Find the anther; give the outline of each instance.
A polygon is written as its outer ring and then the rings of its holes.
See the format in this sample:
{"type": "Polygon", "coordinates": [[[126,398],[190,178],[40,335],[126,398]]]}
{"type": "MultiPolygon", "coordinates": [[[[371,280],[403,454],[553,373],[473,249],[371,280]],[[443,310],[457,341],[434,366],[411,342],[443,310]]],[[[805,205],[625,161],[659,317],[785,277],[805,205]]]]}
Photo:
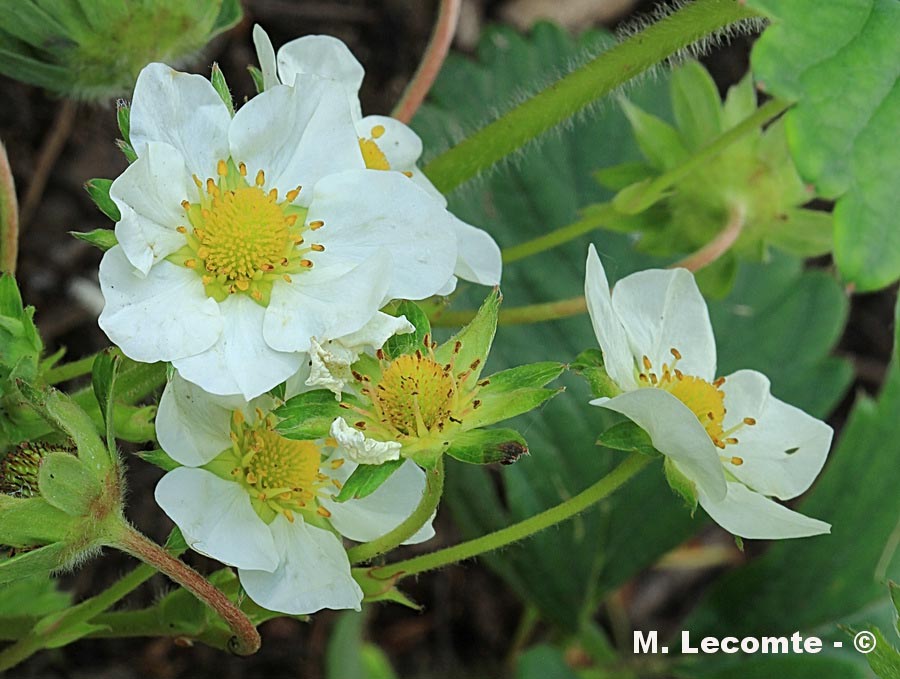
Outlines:
{"type": "Polygon", "coordinates": [[[721,387],[725,382],[725,377],[720,377],[713,382],[713,386],[717,388],[721,387]]]}
{"type": "Polygon", "coordinates": [[[313,262],[307,259],[301,259],[299,263],[302,267],[307,268],[312,268],[313,266],[313,262]]]}
{"type": "Polygon", "coordinates": [[[190,203],[188,200],[184,200],[180,203],[184,210],[189,210],[190,208],[190,203]]]}
{"type": "Polygon", "coordinates": [[[739,439],[732,437],[730,437],[725,439],[725,443],[731,445],[735,445],[739,443],[739,439]]]}
{"type": "Polygon", "coordinates": [[[376,125],[371,128],[371,134],[373,139],[377,139],[381,137],[385,132],[385,127],[382,125],[376,125]]]}
{"type": "Polygon", "coordinates": [[[309,223],[309,228],[313,230],[316,230],[323,227],[326,223],[322,220],[315,220],[309,223]]]}
{"type": "Polygon", "coordinates": [[[184,266],[188,268],[195,268],[197,264],[197,263],[196,259],[191,258],[186,260],[185,259],[184,266]]]}
{"type": "Polygon", "coordinates": [[[756,424],[756,420],[754,418],[750,417],[746,417],[744,418],[743,419],[743,423],[749,426],[752,426],[756,424]]]}
{"type": "Polygon", "coordinates": [[[680,353],[677,349],[673,347],[670,350],[671,353],[676,360],[680,360],[682,357],[680,353]]]}
{"type": "Polygon", "coordinates": [[[285,282],[290,283],[292,282],[292,279],[290,275],[286,273],[285,272],[282,277],[285,282]]]}
{"type": "Polygon", "coordinates": [[[298,187],[287,192],[285,196],[285,200],[290,203],[294,201],[299,195],[301,190],[300,185],[298,187]]]}
{"type": "Polygon", "coordinates": [[[735,465],[736,466],[741,466],[744,462],[744,461],[741,457],[735,456],[730,459],[731,464],[735,465]]]}
{"type": "Polygon", "coordinates": [[[247,175],[247,168],[245,163],[244,162],[240,162],[238,166],[239,172],[241,176],[246,177],[247,175]]]}
{"type": "Polygon", "coordinates": [[[178,226],[176,229],[176,231],[182,234],[186,234],[188,232],[187,231],[186,227],[182,226],[178,226]]]}
{"type": "Polygon", "coordinates": [[[228,172],[227,163],[223,160],[220,159],[217,164],[217,174],[224,177],[228,172]]]}
{"type": "Polygon", "coordinates": [[[255,178],[255,184],[260,187],[265,183],[265,175],[263,170],[259,170],[255,178]]]}
{"type": "Polygon", "coordinates": [[[413,173],[410,171],[403,171],[402,174],[404,174],[406,177],[411,178],[413,177],[413,173]]]}
{"type": "Polygon", "coordinates": [[[323,252],[326,250],[325,249],[324,245],[318,244],[311,244],[310,246],[311,250],[318,252],[323,252]]]}
{"type": "Polygon", "coordinates": [[[645,370],[649,371],[652,367],[652,364],[649,359],[645,354],[643,357],[642,355],[642,363],[645,369],[645,370]]]}
{"type": "Polygon", "coordinates": [[[323,506],[319,506],[317,509],[317,514],[326,518],[330,518],[331,516],[331,512],[323,506]]]}

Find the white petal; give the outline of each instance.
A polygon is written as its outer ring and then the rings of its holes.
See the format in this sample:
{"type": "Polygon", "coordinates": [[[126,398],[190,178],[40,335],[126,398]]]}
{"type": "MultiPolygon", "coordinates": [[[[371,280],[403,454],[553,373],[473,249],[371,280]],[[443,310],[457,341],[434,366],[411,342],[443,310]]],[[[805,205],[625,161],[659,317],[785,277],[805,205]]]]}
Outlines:
{"type": "Polygon", "coordinates": [[[770,395],[768,379],[757,371],[743,370],[728,376],[723,387],[727,412],[725,427],[732,427],[746,417],[755,418],[757,425],[745,426],[732,435],[740,442],[728,448],[728,453],[741,457],[743,465],[728,467],[729,471],[739,480],[757,492],[784,500],[793,498],[807,490],[821,471],[829,451],[833,432],[830,426],[795,407],[785,403],[770,395]]]}
{"type": "Polygon", "coordinates": [[[173,361],[175,366],[184,378],[198,385],[208,392],[221,395],[240,394],[249,400],[276,386],[298,371],[305,355],[278,351],[267,344],[263,336],[263,327],[266,310],[244,294],[234,294],[219,305],[224,323],[224,329],[217,342],[205,352],[173,361]]]}
{"type": "Polygon", "coordinates": [[[627,336],[619,318],[613,310],[608,281],[604,268],[593,244],[590,244],[586,265],[585,294],[588,310],[596,337],[601,348],[606,371],[615,383],[624,390],[630,390],[637,387],[634,357],[629,346],[627,336]]]}
{"type": "Polygon", "coordinates": [[[457,218],[453,217],[453,224],[457,239],[458,255],[454,273],[460,278],[480,284],[492,286],[499,285],[502,272],[502,261],[500,248],[491,236],[485,231],[465,223],[457,218]]]}
{"type": "Polygon", "coordinates": [[[264,90],[267,90],[279,84],[277,73],[276,58],[274,49],[271,40],[263,28],[257,24],[254,26],[252,34],[254,44],[263,77],[263,82],[264,90]]]}
{"type": "Polygon", "coordinates": [[[163,64],[153,63],[144,68],[139,75],[135,87],[130,116],[130,140],[139,157],[144,154],[148,143],[156,141],[168,143],[181,153],[190,172],[202,179],[215,176],[217,161],[228,158],[228,129],[231,117],[223,101],[207,79],[201,76],[178,72],[163,64]]]}
{"type": "Polygon", "coordinates": [[[176,373],[164,389],[156,418],[156,435],[161,448],[179,463],[190,466],[201,466],[209,462],[223,451],[231,447],[230,426],[233,411],[245,409],[247,402],[240,396],[215,396],[204,391],[176,373]]]}
{"type": "Polygon", "coordinates": [[[741,483],[729,482],[726,497],[717,503],[701,493],[700,504],[715,522],[734,535],[749,539],[781,539],[805,537],[830,533],[830,524],[814,519],[793,511],[747,488],[741,483]]]}
{"type": "Polygon", "coordinates": [[[275,187],[281,195],[298,187],[302,187],[296,204],[308,206],[314,185],[323,177],[336,172],[365,167],[346,98],[339,86],[330,81],[301,76],[294,87],[276,86],[254,97],[237,112],[230,129],[231,154],[236,161],[246,163],[251,178],[260,170],[264,170],[266,191],[275,187]]]}
{"type": "Polygon", "coordinates": [[[106,252],[100,263],[99,278],[106,305],[99,319],[99,324],[112,342],[119,346],[128,357],[141,362],[171,361],[202,352],[212,346],[222,333],[223,324],[216,301],[206,296],[200,278],[191,270],[163,261],[151,268],[145,278],[129,263],[119,245],[106,252]]]}
{"type": "Polygon", "coordinates": [[[375,350],[382,347],[385,342],[392,336],[414,332],[416,328],[403,316],[395,317],[379,311],[361,328],[354,332],[341,336],[337,340],[341,344],[357,354],[366,349],[375,350]]]}
{"type": "Polygon", "coordinates": [[[278,566],[278,553],[269,528],[252,508],[248,493],[237,483],[224,480],[203,469],[181,467],[167,473],[157,485],[155,492],[156,501],[167,515],[178,525],[191,549],[232,566],[272,571],[278,566]]]}
{"type": "Polygon", "coordinates": [[[313,268],[294,277],[292,283],[276,280],[264,321],[264,335],[269,346],[281,351],[308,351],[311,337],[334,338],[356,331],[367,323],[383,303],[390,277],[391,258],[383,252],[358,264],[351,261],[338,261],[336,257],[320,257],[313,268]]]}
{"type": "MultiPolygon", "coordinates": [[[[345,537],[360,542],[373,540],[393,530],[411,515],[421,501],[426,485],[425,472],[410,460],[406,460],[372,495],[340,503],[324,498],[321,503],[331,512],[330,523],[345,537]]],[[[327,466],[322,470],[343,484],[358,465],[354,463],[348,461],[334,471],[327,466]]],[[[404,544],[415,544],[429,539],[435,535],[431,520],[404,544]]]]}
{"type": "Polygon", "coordinates": [[[458,279],[456,276],[452,276],[447,282],[444,286],[435,293],[435,295],[442,296],[447,296],[451,294],[455,291],[458,284],[458,279]]]}
{"type": "Polygon", "coordinates": [[[144,154],[128,167],[110,186],[110,197],[119,209],[121,217],[115,228],[116,237],[129,261],[145,275],[151,266],[186,244],[185,237],[175,230],[188,222],[181,202],[195,196],[196,190],[180,153],[173,147],[164,143],[152,142],[147,145],[144,154]]]}
{"type": "Polygon", "coordinates": [[[725,494],[725,478],[717,449],[695,414],[676,397],[663,390],[654,388],[640,388],[604,401],[598,399],[591,403],[624,414],[648,433],[656,449],[673,460],[679,469],[690,479],[695,482],[702,492],[714,499],[722,499],[725,494]]]}
{"type": "Polygon", "coordinates": [[[388,298],[421,299],[433,295],[444,286],[453,274],[457,258],[457,247],[453,216],[402,174],[375,170],[346,171],[326,177],[317,184],[308,215],[308,221],[323,220],[326,226],[314,236],[334,256],[361,261],[384,249],[389,250],[393,265],[392,280],[387,292],[388,298]]]}
{"type": "Polygon", "coordinates": [[[646,270],[629,275],[616,284],[612,297],[612,305],[625,330],[633,355],[639,359],[645,355],[650,359],[657,374],[661,374],[661,367],[664,362],[671,365],[673,359],[671,348],[677,349],[683,357],[677,365],[683,372],[710,381],[715,378],[716,358],[715,342],[706,304],[691,273],[684,269],[646,270]]]}
{"type": "Polygon", "coordinates": [[[423,146],[421,139],[413,130],[403,123],[397,120],[386,116],[370,115],[357,122],[355,127],[360,138],[372,139],[385,156],[390,165],[390,169],[402,172],[414,169],[418,160],[422,154],[423,146]]]}
{"type": "Polygon", "coordinates": [[[352,577],[348,558],[338,538],[328,531],[306,524],[300,515],[296,515],[293,524],[280,514],[270,526],[278,550],[279,564],[273,572],[239,569],[239,577],[244,590],[253,601],[267,609],[293,615],[310,614],[325,608],[360,610],[363,592],[352,577]]]}
{"type": "Polygon", "coordinates": [[[358,120],[361,116],[358,93],[364,77],[364,69],[344,43],[337,38],[321,35],[310,35],[291,41],[280,48],[277,57],[279,75],[283,84],[296,86],[297,76],[303,74],[311,75],[337,82],[341,87],[353,108],[354,118],[358,120]]]}
{"type": "Polygon", "coordinates": [[[343,418],[337,418],[332,424],[330,431],[331,436],[335,438],[338,444],[338,450],[340,455],[358,464],[380,464],[387,461],[399,459],[402,445],[396,441],[383,442],[368,438],[360,431],[349,426],[343,418]]]}

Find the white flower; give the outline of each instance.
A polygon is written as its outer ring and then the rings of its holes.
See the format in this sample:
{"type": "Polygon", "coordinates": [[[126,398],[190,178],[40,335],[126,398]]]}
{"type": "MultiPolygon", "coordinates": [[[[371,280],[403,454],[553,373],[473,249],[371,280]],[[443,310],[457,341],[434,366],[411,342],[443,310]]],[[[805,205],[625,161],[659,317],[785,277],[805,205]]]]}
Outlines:
{"type": "Polygon", "coordinates": [[[416,328],[403,316],[395,317],[379,312],[363,328],[356,332],[336,339],[319,342],[317,338],[312,338],[311,342],[309,366],[310,372],[304,384],[312,388],[324,388],[333,392],[337,400],[341,400],[341,395],[354,381],[351,366],[366,348],[374,350],[379,349],[391,336],[413,332],[416,328]]]}
{"type": "Polygon", "coordinates": [[[399,459],[402,444],[396,441],[383,442],[368,438],[360,431],[350,426],[343,418],[339,417],[332,424],[330,431],[331,436],[335,439],[341,452],[349,459],[359,464],[381,464],[387,461],[399,459]]]}
{"type": "MultiPolygon", "coordinates": [[[[353,577],[339,534],[356,541],[368,541],[385,534],[405,520],[417,506],[425,489],[425,473],[410,461],[405,462],[380,488],[366,498],[339,503],[332,499],[357,465],[323,442],[287,440],[273,431],[266,413],[274,401],[266,395],[249,403],[238,397],[212,396],[176,374],[163,393],[157,420],[157,434],[161,447],[183,466],[167,473],[155,488],[156,501],[182,531],[188,544],[196,551],[237,568],[242,586],[253,601],[267,609],[290,614],[308,614],[324,608],[359,608],[363,594],[353,577]]],[[[407,542],[414,543],[429,539],[435,534],[429,522],[407,542]]]]}
{"type": "Polygon", "coordinates": [[[770,381],[761,373],[746,369],[716,379],[716,347],[706,305],[690,272],[683,269],[642,271],[619,280],[612,295],[599,257],[592,245],[588,253],[585,290],[589,311],[602,352],[606,371],[623,393],[611,398],[598,398],[591,403],[626,415],[648,433],[653,443],[695,487],[699,503],[714,520],[731,533],[745,538],[770,539],[808,536],[830,532],[829,524],[796,513],[770,499],[790,500],[806,491],[824,466],[833,433],[828,425],[770,395],[770,381]]]}
{"type": "MultiPolygon", "coordinates": [[[[267,90],[280,84],[293,85],[306,76],[313,75],[332,80],[344,89],[351,107],[360,145],[367,167],[380,170],[394,170],[403,173],[428,192],[442,206],[446,206],[447,200],[431,183],[416,165],[422,154],[423,145],[417,134],[402,122],[386,116],[362,116],[358,95],[365,71],[343,42],[333,37],[317,35],[305,36],[283,45],[276,55],[269,37],[260,26],[254,26],[253,37],[267,90]]],[[[457,238],[458,252],[455,273],[460,278],[485,285],[499,285],[502,270],[501,254],[496,242],[484,231],[453,217],[453,227],[457,238]]],[[[453,292],[454,279],[440,294],[453,292]]]]}
{"type": "Polygon", "coordinates": [[[152,63],[141,72],[135,90],[129,135],[139,158],[114,181],[110,194],[123,216],[115,227],[119,245],[106,252],[100,267],[100,280],[106,302],[99,324],[127,356],[143,362],[172,361],[183,377],[214,393],[255,397],[297,372],[315,336],[320,342],[358,331],[391,298],[421,299],[437,293],[453,281],[457,255],[454,218],[424,190],[398,173],[367,170],[346,92],[334,81],[311,75],[298,75],[292,87],[276,85],[245,104],[233,118],[208,80],[152,63]]]}

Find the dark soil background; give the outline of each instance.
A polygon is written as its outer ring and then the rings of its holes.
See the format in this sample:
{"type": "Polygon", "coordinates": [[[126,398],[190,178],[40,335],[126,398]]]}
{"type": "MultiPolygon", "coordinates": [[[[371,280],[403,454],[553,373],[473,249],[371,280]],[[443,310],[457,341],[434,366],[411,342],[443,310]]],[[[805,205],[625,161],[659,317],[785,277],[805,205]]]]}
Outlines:
{"type": "MultiPolygon", "coordinates": [[[[127,164],[113,142],[118,136],[113,102],[99,106],[66,104],[37,89],[0,76],[0,137],[7,146],[24,216],[18,277],[26,303],[37,306],[37,321],[49,351],[66,346],[70,358],[78,358],[109,345],[95,322],[102,300],[95,282],[100,253],[67,233],[111,226],[81,188],[90,177],[116,177],[127,164]],[[57,159],[46,162],[48,146],[59,148],[57,159]]],[[[342,38],[367,69],[362,95],[364,112],[388,114],[415,69],[426,45],[437,8],[436,0],[343,0],[296,2],[289,0],[245,0],[245,19],[239,26],[214,41],[186,70],[206,73],[213,60],[220,64],[238,102],[254,92],[246,66],[256,61],[249,32],[256,21],[266,28],[277,46],[303,34],[326,33],[342,38]]],[[[370,612],[370,637],[388,653],[400,677],[453,677],[498,676],[509,672],[508,656],[523,606],[499,578],[473,562],[405,583],[412,597],[425,606],[421,614],[394,606],[374,606],[370,612]]],[[[45,652],[11,672],[10,676],[109,679],[197,677],[235,678],[324,678],[324,652],[336,615],[326,610],[307,623],[281,619],[262,626],[263,650],[252,658],[239,659],[205,647],[186,647],[167,639],[82,641],[59,651],[45,652]]],[[[633,11],[647,11],[653,2],[556,0],[466,1],[456,48],[471,51],[485,22],[504,21],[527,27],[536,10],[551,13],[577,31],[603,20],[610,27],[633,11]]],[[[858,381],[832,420],[839,427],[856,390],[876,393],[891,353],[893,292],[854,297],[848,332],[838,350],[854,359],[858,381]]],[[[688,581],[652,577],[634,582],[621,593],[632,614],[659,620],[670,615],[673,598],[683,607],[688,581]]],[[[162,473],[134,459],[128,474],[133,492],[128,514],[138,527],[161,541],[172,526],[154,503],[149,491],[162,473]]],[[[134,565],[127,557],[110,553],[65,579],[78,600],[98,591],[134,565]]],[[[746,69],[749,41],[742,41],[706,57],[706,62],[723,87],[737,81],[746,69]]],[[[159,576],[127,600],[130,606],[147,605],[170,586],[159,576]]],[[[438,537],[428,544],[428,550],[456,542],[458,537],[445,511],[438,521],[438,537]]],[[[185,558],[199,569],[212,569],[216,565],[192,554],[185,558]]],[[[539,627],[534,638],[539,640],[546,631],[539,627]]]]}

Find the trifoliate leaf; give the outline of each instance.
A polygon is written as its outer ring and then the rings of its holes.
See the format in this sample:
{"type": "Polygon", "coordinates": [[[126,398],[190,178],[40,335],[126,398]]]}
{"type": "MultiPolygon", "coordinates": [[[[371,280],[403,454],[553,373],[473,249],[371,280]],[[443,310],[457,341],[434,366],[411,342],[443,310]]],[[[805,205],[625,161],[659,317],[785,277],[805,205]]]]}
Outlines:
{"type": "Polygon", "coordinates": [[[785,115],[790,149],[801,175],[816,186],[822,196],[838,200],[835,210],[835,257],[841,272],[861,290],[873,290],[889,284],[900,276],[900,191],[900,167],[895,150],[900,131],[900,4],[894,0],[846,0],[824,3],[813,0],[748,0],[748,5],[768,15],[773,22],[756,43],[751,58],[754,73],[767,92],[798,103],[785,115]]]}

